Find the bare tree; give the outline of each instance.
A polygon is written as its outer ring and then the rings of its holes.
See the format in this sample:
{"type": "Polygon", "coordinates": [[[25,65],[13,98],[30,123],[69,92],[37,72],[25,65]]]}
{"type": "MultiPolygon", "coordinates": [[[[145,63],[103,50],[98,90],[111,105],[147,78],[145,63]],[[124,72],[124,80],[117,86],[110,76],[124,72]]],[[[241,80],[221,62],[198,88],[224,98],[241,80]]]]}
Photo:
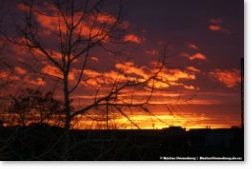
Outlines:
{"type": "Polygon", "coordinates": [[[48,64],[54,68],[54,73],[38,72],[41,74],[48,74],[58,79],[62,82],[64,99],[64,127],[66,130],[66,152],[68,148],[70,140],[69,135],[69,131],[71,127],[71,121],[79,115],[84,115],[91,110],[96,109],[99,111],[105,109],[106,117],[106,121],[109,121],[109,112],[113,110],[118,112],[125,117],[137,127],[138,127],[124,111],[124,108],[131,108],[132,107],[140,109],[148,113],[152,113],[144,106],[151,100],[151,95],[155,87],[155,82],[164,80],[158,75],[165,63],[166,55],[166,48],[161,54],[160,60],[156,64],[154,69],[149,72],[149,76],[142,78],[132,77],[123,69],[119,69],[109,84],[105,83],[107,76],[100,74],[93,78],[103,82],[97,89],[92,103],[78,109],[71,109],[71,102],[72,96],[82,82],[86,81],[91,78],[84,75],[90,59],[92,55],[90,54],[92,50],[102,50],[118,55],[126,48],[120,46],[126,44],[124,37],[126,33],[123,9],[121,1],[115,9],[108,1],[100,0],[94,1],[84,0],[73,0],[63,1],[57,0],[48,2],[28,1],[23,0],[18,6],[23,16],[15,18],[16,32],[9,34],[5,31],[1,31],[3,36],[9,41],[16,45],[24,47],[30,51],[36,60],[39,56],[41,62],[48,64]],[[141,98],[137,101],[134,95],[137,91],[148,87],[149,97],[141,98]],[[100,95],[100,91],[105,85],[110,87],[105,94],[100,95]],[[44,36],[50,34],[50,40],[54,40],[54,43],[50,43],[44,36]],[[73,72],[75,73],[76,81],[71,81],[71,77],[73,72]],[[76,62],[78,62],[79,70],[75,69],[76,62]],[[125,91],[129,93],[125,97],[125,91]],[[116,44],[118,47],[111,47],[116,44]],[[38,6],[43,6],[43,9],[38,6]]]}
{"type": "Polygon", "coordinates": [[[53,118],[53,115],[61,115],[63,112],[63,103],[60,101],[55,99],[52,92],[48,92],[44,94],[40,91],[41,90],[28,88],[24,90],[21,90],[17,96],[12,96],[11,94],[11,104],[9,110],[11,114],[16,114],[19,116],[18,120],[20,125],[24,126],[28,125],[28,122],[38,123],[41,125],[46,122],[53,118]]]}

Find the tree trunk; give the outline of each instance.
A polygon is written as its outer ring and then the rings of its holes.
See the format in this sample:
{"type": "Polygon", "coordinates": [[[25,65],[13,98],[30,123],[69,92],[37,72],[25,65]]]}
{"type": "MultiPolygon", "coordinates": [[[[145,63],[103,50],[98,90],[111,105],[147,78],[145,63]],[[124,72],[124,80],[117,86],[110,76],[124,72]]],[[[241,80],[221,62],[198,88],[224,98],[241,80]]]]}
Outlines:
{"type": "Polygon", "coordinates": [[[65,128],[64,135],[65,133],[64,138],[64,148],[63,152],[64,150],[63,158],[64,160],[68,160],[69,158],[69,154],[70,138],[70,107],[69,91],[68,86],[68,73],[64,73],[64,98],[65,114],[65,123],[64,130],[65,128]]]}

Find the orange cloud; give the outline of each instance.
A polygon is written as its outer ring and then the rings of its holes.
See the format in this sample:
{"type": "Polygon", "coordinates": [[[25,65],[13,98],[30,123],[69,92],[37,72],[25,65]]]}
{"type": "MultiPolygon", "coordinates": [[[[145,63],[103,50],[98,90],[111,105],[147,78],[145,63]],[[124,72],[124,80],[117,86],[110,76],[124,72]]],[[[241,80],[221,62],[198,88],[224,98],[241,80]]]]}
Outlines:
{"type": "Polygon", "coordinates": [[[240,71],[236,69],[230,70],[225,70],[217,69],[212,70],[214,71],[209,72],[209,76],[213,78],[219,82],[225,85],[226,87],[231,88],[235,87],[236,86],[241,82],[240,71]]]}
{"type": "Polygon", "coordinates": [[[210,24],[208,28],[210,31],[213,31],[218,32],[216,31],[220,32],[224,32],[229,33],[231,32],[227,29],[223,28],[222,23],[223,25],[223,20],[221,19],[211,19],[209,20],[210,24]]]}
{"type": "Polygon", "coordinates": [[[133,34],[129,34],[124,36],[124,41],[127,42],[131,42],[141,44],[142,43],[142,39],[137,36],[133,34]]]}
{"type": "Polygon", "coordinates": [[[115,17],[109,14],[104,13],[100,13],[100,15],[99,13],[96,19],[97,22],[104,23],[113,24],[117,21],[115,17]]]}
{"type": "Polygon", "coordinates": [[[97,77],[101,75],[102,74],[98,72],[90,69],[86,69],[86,71],[85,69],[83,73],[89,77],[97,77]]]}
{"type": "Polygon", "coordinates": [[[7,77],[11,74],[9,72],[5,71],[0,71],[0,79],[8,78],[7,77]]]}
{"type": "Polygon", "coordinates": [[[57,70],[59,69],[55,67],[50,65],[46,65],[46,66],[42,68],[41,72],[52,76],[57,77],[62,79],[63,77],[62,73],[59,72],[61,71],[57,70]]]}
{"type": "Polygon", "coordinates": [[[200,73],[202,71],[192,66],[189,66],[185,68],[188,69],[186,70],[192,71],[196,73],[200,73]]]}
{"type": "MultiPolygon", "coordinates": [[[[54,66],[50,65],[47,65],[41,69],[41,72],[47,75],[48,75],[58,78],[63,79],[63,76],[62,72],[60,72],[58,68],[54,66]]],[[[74,76],[75,71],[73,70],[74,71],[70,71],[68,77],[68,78],[70,81],[74,81],[76,80],[75,78],[75,74],[74,76]]]]}
{"type": "Polygon", "coordinates": [[[29,79],[28,82],[33,85],[42,86],[46,84],[46,83],[43,79],[39,77],[40,78],[34,79],[36,80],[29,79]]]}
{"type": "Polygon", "coordinates": [[[194,86],[190,85],[184,85],[184,88],[190,90],[195,90],[196,88],[194,86]]]}
{"type": "Polygon", "coordinates": [[[84,82],[81,82],[82,85],[93,86],[97,86],[101,84],[102,83],[104,82],[99,80],[101,79],[98,78],[96,79],[89,79],[84,82]]]}
{"type": "Polygon", "coordinates": [[[187,44],[189,48],[196,50],[198,50],[198,46],[195,44],[193,43],[189,43],[187,44]]]}
{"type": "Polygon", "coordinates": [[[178,102],[177,99],[173,100],[175,99],[170,99],[164,98],[163,100],[159,99],[155,100],[151,100],[150,103],[151,104],[167,105],[171,105],[173,104],[175,105],[179,103],[181,105],[212,105],[221,104],[222,102],[218,100],[207,100],[195,99],[195,98],[189,101],[186,101],[182,100],[178,102]]]}
{"type": "Polygon", "coordinates": [[[98,57],[94,56],[90,57],[90,60],[97,62],[99,62],[99,61],[98,57]]]}
{"type": "MultiPolygon", "coordinates": [[[[108,85],[112,84],[116,82],[122,82],[127,80],[127,78],[121,73],[113,71],[103,72],[101,73],[94,70],[88,69],[87,69],[83,72],[87,79],[81,82],[82,85],[91,86],[97,86],[95,87],[102,85],[100,84],[104,84],[108,85]]],[[[131,77],[128,77],[128,81],[130,78],[131,77]]]]}
{"type": "MultiPolygon", "coordinates": [[[[85,85],[97,86],[98,85],[105,84],[110,85],[116,82],[118,83],[123,82],[129,81],[136,82],[143,82],[148,79],[154,74],[156,74],[157,68],[151,69],[145,66],[139,67],[138,67],[132,62],[125,62],[123,63],[117,63],[116,62],[115,67],[118,71],[110,71],[101,73],[93,70],[87,69],[84,72],[87,78],[87,80],[83,81],[82,84],[85,85]]],[[[186,89],[192,90],[193,89],[197,89],[197,88],[193,86],[187,85],[181,82],[181,80],[194,80],[197,78],[196,77],[195,73],[194,73],[183,71],[179,69],[173,69],[163,68],[163,70],[159,72],[158,73],[156,78],[150,80],[147,85],[151,88],[153,87],[157,89],[161,89],[168,88],[174,86],[182,86],[186,89]]],[[[194,67],[194,72],[199,70],[195,69],[194,67]]]]}
{"type": "MultiPolygon", "coordinates": [[[[75,27],[73,34],[80,35],[84,37],[91,37],[94,39],[101,39],[108,40],[107,31],[106,27],[102,27],[98,24],[104,24],[106,23],[111,24],[115,22],[116,22],[116,20],[112,15],[106,14],[98,14],[97,18],[91,17],[92,16],[87,16],[85,22],[82,18],[83,14],[83,12],[75,12],[73,18],[73,25],[76,25],[76,29],[75,27]]],[[[45,36],[49,36],[53,33],[60,30],[62,34],[66,34],[68,30],[68,28],[67,24],[70,24],[72,21],[72,17],[67,15],[63,17],[62,15],[58,16],[59,11],[60,10],[55,7],[54,6],[47,3],[44,3],[45,6],[43,10],[39,10],[39,12],[35,12],[36,19],[43,28],[40,34],[45,36]],[[44,15],[40,13],[42,13],[46,11],[44,10],[50,10],[52,14],[50,15],[44,15]]]]}
{"type": "Polygon", "coordinates": [[[92,37],[94,39],[105,39],[103,40],[107,41],[109,40],[109,36],[108,38],[106,30],[98,27],[87,26],[86,24],[86,26],[82,26],[81,31],[81,35],[84,37],[92,37]]]}
{"type": "Polygon", "coordinates": [[[193,90],[191,89],[196,89],[196,87],[187,85],[183,82],[180,80],[195,80],[196,78],[195,74],[183,71],[179,69],[172,69],[164,68],[164,70],[162,72],[158,73],[158,76],[157,81],[154,82],[158,84],[158,86],[156,87],[155,85],[154,87],[159,88],[163,88],[172,87],[181,86],[186,89],[193,90]]]}
{"type": "MultiPolygon", "coordinates": [[[[37,20],[44,29],[43,28],[41,33],[44,35],[48,35],[47,36],[52,34],[54,32],[58,30],[59,22],[58,18],[57,17],[53,17],[51,16],[38,14],[36,13],[37,20]]],[[[61,23],[60,25],[61,27],[61,31],[65,34],[67,29],[65,24],[61,23]]]]}
{"type": "Polygon", "coordinates": [[[40,77],[36,78],[29,73],[29,75],[26,70],[20,67],[15,67],[14,69],[17,74],[12,74],[9,72],[5,71],[1,71],[0,74],[0,80],[9,80],[13,82],[15,81],[15,85],[19,83],[19,82],[38,86],[44,85],[47,83],[43,80],[44,79],[40,77]],[[25,75],[26,73],[26,76],[21,76],[24,75],[25,75]]]}
{"type": "MultiPolygon", "coordinates": [[[[183,71],[179,69],[173,69],[163,68],[163,70],[157,74],[157,78],[154,79],[148,83],[148,86],[160,89],[163,88],[167,88],[171,86],[174,86],[183,85],[183,83],[179,83],[177,82],[181,79],[185,79],[192,80],[196,79],[196,76],[193,74],[186,72],[183,71]]],[[[157,70],[153,69],[152,70],[146,67],[136,67],[133,62],[126,62],[122,64],[120,63],[119,63],[115,65],[116,67],[117,68],[127,74],[127,78],[135,78],[136,81],[143,81],[149,78],[151,75],[156,73],[156,71],[157,70]]],[[[189,89],[188,87],[185,88],[189,89]]]]}
{"type": "Polygon", "coordinates": [[[206,56],[201,53],[197,53],[189,57],[189,60],[196,60],[194,59],[203,60],[207,60],[206,56]]]}
{"type": "Polygon", "coordinates": [[[160,73],[162,74],[159,76],[164,77],[169,81],[173,81],[173,82],[177,81],[181,79],[185,79],[192,80],[196,79],[196,76],[192,74],[190,74],[179,69],[165,69],[165,71],[160,73]]]}
{"type": "Polygon", "coordinates": [[[28,72],[24,69],[20,67],[15,67],[15,70],[18,74],[23,75],[27,73],[28,72]]]}
{"type": "Polygon", "coordinates": [[[118,69],[122,71],[127,74],[132,74],[132,75],[134,74],[142,77],[143,78],[148,78],[148,75],[145,73],[144,68],[146,67],[141,67],[139,68],[135,66],[133,62],[127,62],[123,63],[118,63],[114,66],[118,69]]]}
{"type": "Polygon", "coordinates": [[[210,25],[209,28],[209,30],[214,31],[222,31],[222,28],[220,26],[216,25],[210,25]]]}

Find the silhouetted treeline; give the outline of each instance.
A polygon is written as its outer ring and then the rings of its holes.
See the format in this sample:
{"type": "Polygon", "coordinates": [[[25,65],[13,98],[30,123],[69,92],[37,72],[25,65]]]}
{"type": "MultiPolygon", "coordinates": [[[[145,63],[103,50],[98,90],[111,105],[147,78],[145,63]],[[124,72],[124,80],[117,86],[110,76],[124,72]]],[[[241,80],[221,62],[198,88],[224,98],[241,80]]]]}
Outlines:
{"type": "Polygon", "coordinates": [[[7,127],[9,128],[0,127],[0,160],[6,161],[27,160],[89,160],[87,161],[100,160],[160,160],[160,157],[169,156],[210,156],[243,157],[243,133],[241,129],[217,129],[213,130],[209,129],[204,129],[192,130],[187,132],[183,129],[179,127],[172,127],[161,130],[71,130],[71,143],[67,154],[67,158],[63,156],[64,138],[64,129],[58,127],[54,127],[43,124],[33,124],[27,127],[7,127]]]}

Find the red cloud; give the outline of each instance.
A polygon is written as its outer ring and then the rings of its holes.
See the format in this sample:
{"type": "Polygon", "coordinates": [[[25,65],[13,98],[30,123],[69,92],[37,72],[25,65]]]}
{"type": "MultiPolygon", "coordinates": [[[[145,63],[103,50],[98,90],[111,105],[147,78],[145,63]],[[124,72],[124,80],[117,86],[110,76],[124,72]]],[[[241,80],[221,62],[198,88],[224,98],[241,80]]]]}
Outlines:
{"type": "Polygon", "coordinates": [[[193,72],[200,73],[202,71],[192,66],[188,66],[187,68],[186,66],[186,69],[192,71],[193,72]]]}
{"type": "Polygon", "coordinates": [[[97,14],[97,17],[91,16],[87,16],[85,22],[82,18],[84,14],[83,12],[75,12],[73,18],[71,16],[65,15],[64,17],[60,15],[58,17],[58,13],[60,13],[59,9],[52,5],[47,3],[44,3],[44,7],[42,8],[38,8],[34,13],[38,22],[42,28],[43,28],[41,32],[38,32],[43,36],[50,36],[54,33],[60,30],[62,34],[66,34],[68,31],[68,26],[72,21],[74,26],[76,24],[76,28],[73,33],[78,35],[79,34],[84,37],[91,37],[94,39],[100,39],[109,40],[109,37],[107,35],[107,31],[106,26],[101,26],[102,23],[104,25],[109,24],[113,24],[116,22],[116,18],[113,16],[109,14],[101,13],[97,14]],[[49,11],[47,10],[51,11],[51,15],[44,15],[45,11],[49,11]],[[81,24],[80,23],[79,25],[80,21],[85,23],[81,24]]]}
{"type": "MultiPolygon", "coordinates": [[[[110,71],[101,73],[94,70],[87,69],[87,70],[83,71],[87,78],[87,80],[82,82],[83,85],[95,86],[99,86],[101,84],[105,84],[109,85],[114,83],[117,82],[124,82],[128,81],[143,82],[148,79],[149,79],[151,75],[157,73],[155,68],[151,69],[145,66],[139,67],[138,67],[132,62],[125,62],[123,63],[119,63],[115,64],[115,66],[118,71],[118,72],[114,71],[110,71]]],[[[196,87],[186,85],[180,81],[183,80],[195,80],[196,78],[195,74],[177,69],[171,69],[165,68],[160,72],[158,72],[157,77],[148,82],[148,87],[153,87],[158,89],[167,88],[172,86],[176,87],[177,86],[182,86],[186,89],[196,89],[196,87]]],[[[196,67],[193,71],[197,71],[196,67]]]]}
{"type": "Polygon", "coordinates": [[[93,56],[89,58],[91,59],[90,60],[94,61],[95,62],[99,62],[99,61],[98,57],[94,56],[93,56]]]}
{"type": "Polygon", "coordinates": [[[189,43],[187,44],[189,48],[196,50],[198,50],[198,46],[195,44],[193,43],[189,43]]]}
{"type": "Polygon", "coordinates": [[[216,31],[229,33],[230,31],[227,29],[223,28],[222,23],[223,23],[222,19],[211,19],[209,20],[210,24],[208,28],[210,31],[216,31]]]}
{"type": "Polygon", "coordinates": [[[164,77],[168,80],[171,81],[178,81],[180,79],[185,79],[192,80],[196,79],[196,76],[192,74],[187,73],[179,69],[165,69],[164,73],[161,75],[164,77]]]}
{"type": "Polygon", "coordinates": [[[214,31],[222,31],[222,30],[221,26],[215,25],[210,25],[209,28],[209,30],[214,31]]]}
{"type": "Polygon", "coordinates": [[[4,71],[1,70],[0,73],[0,80],[1,80],[8,77],[10,74],[10,72],[4,71]]]}
{"type": "Polygon", "coordinates": [[[63,76],[61,72],[60,74],[60,70],[59,72],[58,68],[55,67],[50,65],[47,65],[43,68],[42,68],[41,72],[45,74],[49,75],[63,79],[63,76]]]}
{"type": "MultiPolygon", "coordinates": [[[[47,65],[41,69],[41,72],[47,75],[62,79],[63,79],[63,75],[62,72],[60,72],[58,68],[54,66],[50,65],[47,65]]],[[[70,71],[68,77],[69,80],[71,81],[75,81],[74,70],[72,71],[70,71]]]]}
{"type": "Polygon", "coordinates": [[[133,34],[129,34],[124,36],[124,41],[127,42],[131,42],[141,44],[142,43],[142,39],[139,37],[133,34]]]}
{"type": "Polygon", "coordinates": [[[190,85],[184,85],[184,88],[190,90],[195,90],[196,88],[194,86],[190,85]]]}
{"type": "Polygon", "coordinates": [[[217,69],[212,70],[214,71],[209,72],[209,76],[213,78],[219,82],[225,85],[226,87],[231,88],[235,87],[237,85],[241,82],[240,71],[236,69],[230,70],[225,70],[217,69]]]}
{"type": "Polygon", "coordinates": [[[34,80],[30,79],[29,80],[28,82],[33,85],[42,86],[46,84],[46,83],[42,78],[38,77],[38,78],[34,80]]]}
{"type": "Polygon", "coordinates": [[[201,53],[197,53],[189,57],[189,60],[196,60],[194,59],[203,60],[207,60],[206,56],[201,53]]]}
{"type": "Polygon", "coordinates": [[[133,62],[127,62],[123,63],[118,63],[114,66],[118,69],[123,71],[125,73],[134,75],[133,74],[140,76],[144,78],[148,78],[148,76],[144,70],[144,67],[139,67],[141,68],[136,67],[133,62]]]}
{"type": "Polygon", "coordinates": [[[15,70],[18,74],[23,75],[27,73],[28,72],[24,69],[20,67],[15,67],[15,70]]]}
{"type": "Polygon", "coordinates": [[[117,21],[115,17],[109,14],[101,13],[99,14],[98,15],[96,19],[97,22],[104,23],[113,24],[117,21]]]}

